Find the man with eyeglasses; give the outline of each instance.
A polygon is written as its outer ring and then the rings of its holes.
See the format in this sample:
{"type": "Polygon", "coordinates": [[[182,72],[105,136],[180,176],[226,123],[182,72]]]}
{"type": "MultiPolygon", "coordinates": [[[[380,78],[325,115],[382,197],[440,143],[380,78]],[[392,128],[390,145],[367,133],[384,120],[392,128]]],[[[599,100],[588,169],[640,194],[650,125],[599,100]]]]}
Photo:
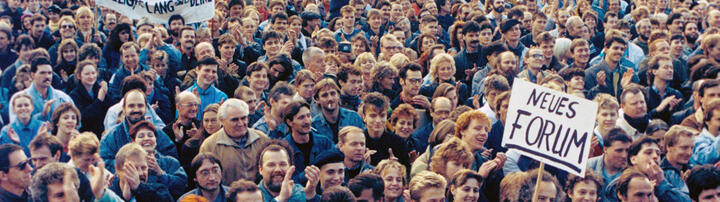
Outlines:
{"type": "Polygon", "coordinates": [[[4,144],[0,146],[0,201],[29,201],[29,194],[26,190],[30,184],[32,169],[29,165],[30,161],[25,154],[22,147],[14,144],[4,144]]]}
{"type": "Polygon", "coordinates": [[[60,25],[58,26],[59,30],[58,31],[60,34],[61,39],[59,40],[47,50],[50,55],[51,59],[51,61],[57,61],[58,53],[57,49],[61,42],[67,39],[74,39],[78,47],[80,47],[83,45],[83,41],[78,39],[81,39],[79,38],[75,39],[76,32],[76,25],[75,21],[71,18],[63,18],[59,20],[60,25]]]}
{"type": "Polygon", "coordinates": [[[197,188],[191,190],[179,198],[179,201],[191,194],[194,194],[202,197],[209,201],[217,202],[218,201],[228,201],[226,197],[229,187],[221,184],[222,176],[222,164],[214,154],[210,153],[200,153],[193,159],[188,174],[189,179],[195,179],[190,182],[190,186],[197,186],[197,188]]]}
{"type": "Polygon", "coordinates": [[[381,38],[380,42],[381,46],[380,54],[378,57],[378,61],[390,61],[390,58],[396,54],[401,53],[404,47],[403,48],[403,43],[400,42],[395,36],[391,35],[386,35],[381,38]]]}
{"type": "Polygon", "coordinates": [[[200,99],[197,95],[187,91],[179,93],[176,97],[177,118],[175,122],[164,127],[163,130],[173,141],[181,157],[178,159],[185,170],[190,170],[189,166],[192,160],[193,154],[185,154],[182,149],[186,142],[191,139],[202,139],[202,121],[196,117],[199,111],[200,99]]]}
{"type": "Polygon", "coordinates": [[[542,70],[543,65],[545,58],[543,54],[541,49],[533,47],[529,49],[527,53],[529,55],[524,60],[527,67],[519,73],[518,77],[522,79],[526,79],[533,83],[537,83],[539,77],[543,77],[549,74],[542,70]]]}

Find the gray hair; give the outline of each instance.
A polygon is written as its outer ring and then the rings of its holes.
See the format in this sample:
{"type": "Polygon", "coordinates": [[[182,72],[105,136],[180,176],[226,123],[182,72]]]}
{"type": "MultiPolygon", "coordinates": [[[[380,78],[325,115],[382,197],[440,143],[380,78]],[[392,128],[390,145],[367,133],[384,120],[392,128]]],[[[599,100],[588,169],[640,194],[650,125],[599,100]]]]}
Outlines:
{"type": "Polygon", "coordinates": [[[217,115],[219,120],[224,120],[227,116],[227,111],[229,107],[236,108],[234,109],[239,109],[242,113],[249,114],[249,108],[247,104],[243,101],[239,99],[233,98],[231,98],[227,100],[219,107],[217,115]]]}
{"type": "Polygon", "coordinates": [[[62,184],[65,176],[65,172],[69,169],[72,173],[71,174],[72,180],[75,185],[75,187],[79,187],[80,182],[75,170],[73,168],[66,164],[54,162],[46,165],[37,171],[32,178],[31,183],[29,189],[33,201],[48,201],[48,185],[58,183],[62,184]]]}
{"type": "Polygon", "coordinates": [[[310,47],[306,49],[302,55],[302,57],[303,63],[307,65],[310,61],[309,61],[311,56],[313,55],[320,54],[324,54],[324,51],[321,49],[317,47],[310,47]]]}
{"type": "Polygon", "coordinates": [[[554,56],[558,58],[559,59],[565,58],[566,54],[566,53],[569,49],[572,42],[570,39],[564,38],[557,38],[555,42],[554,51],[554,56]]]}

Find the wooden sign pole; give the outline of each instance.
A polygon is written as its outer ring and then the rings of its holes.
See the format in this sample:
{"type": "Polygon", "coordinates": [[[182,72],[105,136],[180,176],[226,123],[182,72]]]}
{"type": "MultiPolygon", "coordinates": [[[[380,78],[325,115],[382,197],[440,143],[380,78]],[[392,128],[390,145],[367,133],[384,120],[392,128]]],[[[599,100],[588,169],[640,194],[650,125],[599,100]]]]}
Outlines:
{"type": "Polygon", "coordinates": [[[538,201],[538,190],[540,186],[540,182],[541,182],[544,170],[544,162],[541,161],[538,170],[538,175],[536,181],[536,185],[535,185],[533,194],[532,198],[532,202],[534,202],[538,201]]]}

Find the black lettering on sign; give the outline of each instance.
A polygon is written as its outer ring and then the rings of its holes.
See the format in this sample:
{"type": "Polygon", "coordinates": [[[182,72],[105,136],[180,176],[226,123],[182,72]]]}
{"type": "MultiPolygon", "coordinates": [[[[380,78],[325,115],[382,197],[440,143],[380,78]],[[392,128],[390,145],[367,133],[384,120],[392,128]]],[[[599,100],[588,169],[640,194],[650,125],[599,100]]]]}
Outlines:
{"type": "Polygon", "coordinates": [[[530,93],[526,105],[530,105],[532,103],[532,107],[537,107],[541,109],[546,110],[550,113],[553,113],[559,115],[564,115],[568,117],[566,118],[571,118],[575,117],[576,112],[572,105],[579,104],[577,101],[573,101],[568,104],[565,104],[571,99],[562,95],[558,95],[548,92],[542,91],[538,93],[539,89],[533,89],[530,93]],[[568,110],[570,112],[564,112],[568,110]],[[568,108],[567,110],[564,108],[568,108]]]}

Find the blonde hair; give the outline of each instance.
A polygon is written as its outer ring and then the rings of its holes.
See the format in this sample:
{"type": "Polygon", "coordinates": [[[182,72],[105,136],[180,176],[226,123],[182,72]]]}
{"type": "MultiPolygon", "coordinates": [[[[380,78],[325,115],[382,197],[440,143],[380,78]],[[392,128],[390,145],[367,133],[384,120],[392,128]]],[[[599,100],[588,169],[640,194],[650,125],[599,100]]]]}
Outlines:
{"type": "MultiPolygon", "coordinates": [[[[438,66],[440,63],[444,63],[446,62],[450,64],[452,68],[452,72],[454,76],[456,70],[455,62],[453,57],[446,53],[442,53],[437,55],[430,61],[430,68],[429,73],[431,80],[431,81],[435,81],[439,78],[437,76],[438,70],[438,66]]],[[[450,78],[454,80],[454,77],[450,78]]]]}
{"type": "Polygon", "coordinates": [[[430,188],[435,188],[444,191],[446,187],[447,183],[446,179],[440,175],[436,173],[429,171],[422,171],[416,175],[411,179],[408,187],[412,201],[413,200],[419,201],[421,199],[422,193],[426,190],[430,188]]]}
{"type": "Polygon", "coordinates": [[[368,52],[364,52],[364,53],[359,54],[356,58],[354,65],[359,67],[361,64],[367,61],[373,61],[374,64],[376,61],[376,60],[372,53],[368,52]]]}
{"type": "Polygon", "coordinates": [[[618,102],[616,98],[613,96],[609,94],[604,93],[600,93],[592,100],[597,103],[599,107],[598,110],[606,109],[604,110],[610,110],[617,111],[620,107],[618,102]]]}
{"type": "Polygon", "coordinates": [[[431,158],[431,161],[429,167],[430,171],[438,173],[443,173],[443,175],[446,179],[450,179],[453,176],[447,175],[451,173],[444,173],[447,171],[446,164],[447,162],[454,161],[462,166],[469,169],[473,162],[474,157],[472,153],[465,143],[461,140],[459,138],[453,137],[446,143],[441,145],[431,158]]]}
{"type": "Polygon", "coordinates": [[[388,170],[389,169],[393,168],[398,169],[403,179],[403,184],[407,184],[406,173],[406,167],[400,163],[396,160],[389,159],[385,159],[380,161],[373,171],[376,174],[382,177],[385,175],[388,170]]]}
{"type": "Polygon", "coordinates": [[[146,158],[148,154],[147,153],[141,146],[135,143],[130,143],[121,147],[116,154],[115,170],[118,172],[124,169],[122,169],[124,165],[126,160],[131,157],[133,157],[146,158]]]}
{"type": "Polygon", "coordinates": [[[97,153],[100,145],[99,141],[97,137],[94,133],[90,132],[84,132],[69,141],[68,146],[68,151],[73,155],[78,155],[84,153],[93,154],[97,153]]]}

